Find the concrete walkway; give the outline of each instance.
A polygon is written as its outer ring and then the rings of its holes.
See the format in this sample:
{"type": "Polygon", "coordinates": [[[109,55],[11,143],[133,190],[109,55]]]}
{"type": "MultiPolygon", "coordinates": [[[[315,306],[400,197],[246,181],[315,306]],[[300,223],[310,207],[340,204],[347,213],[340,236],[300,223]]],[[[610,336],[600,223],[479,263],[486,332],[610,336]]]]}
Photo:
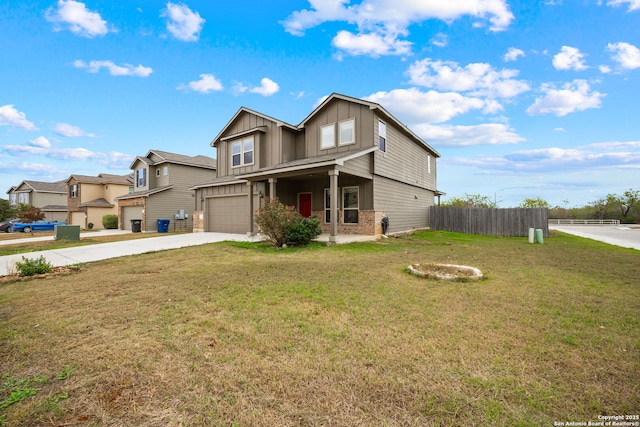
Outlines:
{"type": "Polygon", "coordinates": [[[555,230],[566,233],[603,242],[608,244],[640,250],[640,228],[631,226],[619,225],[549,225],[549,230],[555,230]]]}
{"type": "MultiPolygon", "coordinates": [[[[15,263],[22,260],[23,256],[30,259],[37,259],[42,256],[55,267],[96,261],[130,255],[159,251],[226,241],[259,241],[262,237],[250,237],[240,234],[204,232],[200,233],[189,233],[104,243],[42,251],[25,253],[0,257],[0,277],[15,272],[15,263]]],[[[25,241],[52,240],[52,236],[35,237],[2,241],[2,244],[13,244],[25,241]]],[[[101,232],[82,233],[83,237],[110,234],[130,234],[130,231],[110,230],[106,233],[98,234],[101,232]]]]}

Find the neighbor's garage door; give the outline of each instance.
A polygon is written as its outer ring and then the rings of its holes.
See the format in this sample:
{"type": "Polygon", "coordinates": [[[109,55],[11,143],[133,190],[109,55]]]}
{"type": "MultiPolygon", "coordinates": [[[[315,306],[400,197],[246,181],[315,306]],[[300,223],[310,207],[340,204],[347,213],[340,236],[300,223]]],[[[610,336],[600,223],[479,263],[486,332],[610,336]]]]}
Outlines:
{"type": "Polygon", "coordinates": [[[132,230],[131,224],[131,220],[135,219],[140,220],[142,219],[142,214],[143,206],[128,206],[123,208],[123,230],[132,230]]]}
{"type": "Polygon", "coordinates": [[[249,231],[248,222],[249,224],[249,213],[248,198],[245,194],[240,196],[216,197],[208,199],[207,204],[207,231],[231,233],[245,233],[249,231]]]}

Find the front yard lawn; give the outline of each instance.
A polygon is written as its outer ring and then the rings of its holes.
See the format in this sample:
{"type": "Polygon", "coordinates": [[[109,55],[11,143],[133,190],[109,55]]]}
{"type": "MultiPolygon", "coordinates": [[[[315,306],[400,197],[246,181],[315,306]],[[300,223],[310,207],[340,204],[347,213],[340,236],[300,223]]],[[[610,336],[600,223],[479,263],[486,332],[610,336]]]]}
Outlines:
{"type": "Polygon", "coordinates": [[[552,426],[556,422],[598,421],[598,415],[638,414],[640,403],[640,252],[556,233],[541,245],[529,245],[527,240],[430,231],[374,243],[275,249],[263,243],[222,243],[121,258],[89,264],[73,275],[0,285],[0,425],[201,426],[552,426]],[[476,282],[439,282],[407,274],[407,265],[432,262],[453,263],[481,268],[486,279],[476,282]]]}

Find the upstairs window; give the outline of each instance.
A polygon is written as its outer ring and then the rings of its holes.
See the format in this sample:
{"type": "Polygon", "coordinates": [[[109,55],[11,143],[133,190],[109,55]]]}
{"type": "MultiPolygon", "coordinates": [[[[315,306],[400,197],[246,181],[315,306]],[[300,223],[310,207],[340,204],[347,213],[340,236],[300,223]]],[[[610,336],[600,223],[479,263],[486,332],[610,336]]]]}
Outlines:
{"type": "Polygon", "coordinates": [[[146,185],[146,169],[135,170],[135,181],[136,187],[145,187],[146,185]]]}
{"type": "Polygon", "coordinates": [[[166,176],[168,175],[168,166],[164,166],[163,169],[163,175],[166,176]]]}
{"type": "Polygon", "coordinates": [[[29,202],[29,194],[27,193],[19,193],[19,203],[24,204],[28,204],[29,202]]]}
{"type": "Polygon", "coordinates": [[[321,129],[321,144],[320,149],[326,149],[333,148],[335,145],[335,128],[334,123],[330,125],[322,126],[321,129]]]}
{"type": "Polygon", "coordinates": [[[379,121],[378,131],[379,137],[379,150],[383,152],[386,152],[386,137],[387,139],[386,130],[386,125],[383,121],[379,121]]]}
{"type": "Polygon", "coordinates": [[[11,205],[15,205],[16,204],[17,196],[15,193],[11,193],[13,194],[10,194],[10,201],[11,205]]]}
{"type": "Polygon", "coordinates": [[[350,119],[339,124],[339,145],[343,145],[355,143],[355,119],[350,119]]]}
{"type": "Polygon", "coordinates": [[[69,186],[69,196],[72,198],[74,198],[78,197],[78,184],[73,184],[69,186]]]}
{"type": "Polygon", "coordinates": [[[431,155],[428,155],[427,158],[427,173],[430,174],[431,174],[431,155]]]}
{"type": "Polygon", "coordinates": [[[233,142],[232,145],[232,166],[235,167],[246,165],[254,164],[254,141],[253,137],[249,137],[242,140],[233,142]]]}

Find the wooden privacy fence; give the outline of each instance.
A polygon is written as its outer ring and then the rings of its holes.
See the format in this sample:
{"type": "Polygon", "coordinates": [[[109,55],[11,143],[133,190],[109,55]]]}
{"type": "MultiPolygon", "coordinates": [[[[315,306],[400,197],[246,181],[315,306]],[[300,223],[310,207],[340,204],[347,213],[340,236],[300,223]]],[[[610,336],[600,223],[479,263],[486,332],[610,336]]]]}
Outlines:
{"type": "Polygon", "coordinates": [[[460,232],[470,234],[527,237],[529,233],[529,228],[542,229],[544,238],[549,236],[548,221],[548,208],[508,208],[502,209],[480,208],[460,208],[431,206],[430,211],[430,228],[434,230],[440,230],[460,232]]]}

